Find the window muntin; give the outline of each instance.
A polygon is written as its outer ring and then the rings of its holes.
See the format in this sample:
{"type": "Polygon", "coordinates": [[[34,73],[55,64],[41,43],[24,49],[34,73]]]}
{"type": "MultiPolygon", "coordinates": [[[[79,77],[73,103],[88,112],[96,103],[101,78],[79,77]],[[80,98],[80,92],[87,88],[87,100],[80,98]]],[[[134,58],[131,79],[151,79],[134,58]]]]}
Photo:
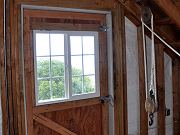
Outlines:
{"type": "Polygon", "coordinates": [[[100,95],[99,82],[99,69],[98,46],[99,48],[98,41],[98,32],[78,31],[41,31],[35,30],[34,32],[35,66],[35,77],[36,85],[35,89],[36,93],[36,105],[46,104],[60,102],[69,101],[88,98],[98,97],[100,95]]]}

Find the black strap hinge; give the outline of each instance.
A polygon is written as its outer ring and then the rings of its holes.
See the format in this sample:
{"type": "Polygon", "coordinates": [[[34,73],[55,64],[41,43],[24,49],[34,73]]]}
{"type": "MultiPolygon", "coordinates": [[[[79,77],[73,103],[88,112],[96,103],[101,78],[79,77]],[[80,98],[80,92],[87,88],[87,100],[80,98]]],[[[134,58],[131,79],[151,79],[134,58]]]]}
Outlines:
{"type": "Polygon", "coordinates": [[[103,32],[107,32],[109,28],[105,25],[103,25],[99,27],[99,30],[103,32]]]}
{"type": "Polygon", "coordinates": [[[114,97],[113,99],[112,95],[108,95],[106,96],[101,96],[100,98],[100,102],[103,103],[108,103],[112,106],[114,106],[114,97]]]}

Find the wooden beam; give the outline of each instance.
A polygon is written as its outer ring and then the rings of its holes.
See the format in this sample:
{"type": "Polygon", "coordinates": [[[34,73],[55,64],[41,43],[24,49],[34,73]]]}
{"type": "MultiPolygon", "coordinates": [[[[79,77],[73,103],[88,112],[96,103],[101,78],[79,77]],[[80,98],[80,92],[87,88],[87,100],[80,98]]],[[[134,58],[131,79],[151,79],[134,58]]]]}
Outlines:
{"type": "Polygon", "coordinates": [[[138,7],[136,3],[134,2],[136,1],[131,0],[116,0],[119,2],[125,7],[127,8],[127,10],[131,12],[131,15],[132,13],[134,17],[135,15],[140,21],[141,14],[141,10],[139,6],[138,7]]]}
{"type": "Polygon", "coordinates": [[[127,92],[127,87],[126,82],[127,84],[126,73],[126,57],[125,38],[125,26],[124,7],[120,4],[119,3],[115,9],[114,9],[112,13],[113,17],[113,28],[114,36],[113,43],[114,41],[113,47],[114,61],[113,59],[114,81],[114,93],[115,101],[114,99],[115,119],[114,117],[115,125],[115,135],[126,135],[127,133],[127,92]]]}
{"type": "Polygon", "coordinates": [[[171,42],[179,40],[177,38],[177,34],[175,30],[176,29],[174,29],[170,26],[169,25],[165,25],[157,26],[155,24],[155,32],[159,35],[161,35],[159,36],[165,40],[165,41],[170,43],[171,42]]]}
{"type": "Polygon", "coordinates": [[[45,126],[58,133],[64,135],[78,135],[76,133],[72,132],[66,128],[53,121],[48,118],[45,117],[45,116],[38,114],[40,115],[33,115],[33,119],[39,123],[45,126]]]}
{"type": "Polygon", "coordinates": [[[77,107],[89,106],[93,105],[100,104],[100,102],[99,98],[94,98],[92,99],[88,99],[76,101],[66,102],[61,105],[58,104],[60,103],[45,105],[39,106],[35,106],[33,109],[33,113],[36,114],[38,114],[48,112],[58,111],[77,107]]]}
{"type": "Polygon", "coordinates": [[[180,41],[178,42],[174,42],[170,43],[172,46],[180,50],[180,41]]]}
{"type": "Polygon", "coordinates": [[[173,4],[172,0],[155,0],[156,4],[157,3],[159,7],[163,9],[166,14],[175,22],[178,27],[180,27],[180,18],[179,20],[180,16],[180,12],[176,6],[176,5],[173,4]]]}
{"type": "MultiPolygon", "coordinates": [[[[140,17],[141,19],[141,10],[140,6],[136,6],[138,5],[134,2],[136,1],[130,0],[116,0],[120,3],[128,10],[125,12],[130,12],[125,14],[133,21],[134,24],[135,22],[136,26],[140,26],[141,24],[140,17]],[[132,19],[132,15],[135,18],[137,19],[132,19]]],[[[168,42],[177,41],[178,39],[177,40],[177,35],[176,31],[173,27],[165,25],[160,25],[162,26],[155,27],[155,32],[159,34],[162,37],[168,42]]]]}
{"type": "Polygon", "coordinates": [[[168,17],[166,17],[164,18],[156,19],[155,21],[155,25],[167,25],[175,23],[168,17]]]}
{"type": "Polygon", "coordinates": [[[4,14],[4,0],[0,0],[0,17],[1,15],[0,20],[0,34],[1,32],[0,37],[0,79],[1,83],[0,87],[1,91],[0,97],[1,95],[1,100],[2,116],[1,114],[2,118],[2,129],[3,135],[8,135],[8,116],[6,102],[7,102],[6,93],[6,86],[5,69],[5,54],[4,37],[4,16],[3,18],[4,14]]]}
{"type": "Polygon", "coordinates": [[[6,47],[4,48],[5,58],[4,63],[5,61],[5,76],[6,80],[5,85],[6,91],[5,89],[6,94],[7,95],[5,95],[7,99],[6,101],[8,117],[8,130],[9,134],[13,134],[17,133],[18,135],[18,131],[15,131],[17,123],[16,112],[16,97],[14,100],[15,93],[15,89],[14,91],[13,84],[14,80],[12,78],[12,66],[14,61],[13,60],[13,51],[12,47],[13,41],[11,37],[12,31],[12,23],[11,19],[13,12],[13,1],[9,0],[6,0],[5,7],[5,41],[5,45],[6,47]]]}
{"type": "Polygon", "coordinates": [[[46,0],[41,1],[27,0],[16,0],[14,1],[18,4],[23,4],[21,3],[31,5],[48,6],[57,7],[76,8],[89,9],[98,9],[105,10],[110,9],[114,7],[115,3],[116,0],[50,0],[52,1],[46,0]]]}
{"type": "Polygon", "coordinates": [[[146,98],[145,91],[145,77],[144,60],[144,51],[143,46],[142,31],[142,27],[138,27],[137,31],[138,37],[138,54],[139,70],[139,82],[140,104],[140,135],[147,135],[148,133],[148,114],[145,109],[145,102],[146,98]]]}
{"type": "Polygon", "coordinates": [[[157,85],[158,101],[158,106],[159,104],[158,109],[158,135],[165,135],[165,107],[166,109],[165,102],[165,81],[164,77],[165,79],[164,72],[164,49],[162,45],[161,44],[157,44],[155,47],[156,53],[156,62],[157,78],[156,76],[157,80],[157,85]]]}

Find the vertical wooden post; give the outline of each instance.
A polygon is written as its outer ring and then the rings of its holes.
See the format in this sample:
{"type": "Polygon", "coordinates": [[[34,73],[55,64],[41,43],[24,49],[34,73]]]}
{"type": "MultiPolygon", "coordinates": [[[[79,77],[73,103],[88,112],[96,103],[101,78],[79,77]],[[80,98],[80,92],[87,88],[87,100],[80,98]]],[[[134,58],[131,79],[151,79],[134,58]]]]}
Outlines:
{"type": "Polygon", "coordinates": [[[159,106],[158,111],[158,135],[165,135],[165,108],[166,110],[165,101],[165,84],[164,67],[164,49],[162,45],[161,44],[157,44],[156,46],[155,44],[156,60],[156,66],[157,78],[156,76],[157,84],[158,101],[159,106]]]}
{"type": "Polygon", "coordinates": [[[117,5],[113,12],[113,33],[114,37],[113,42],[114,40],[113,49],[114,59],[113,63],[114,69],[114,86],[115,108],[115,135],[127,135],[127,95],[126,91],[127,87],[126,85],[127,81],[126,76],[126,58],[125,39],[125,25],[124,8],[121,4],[117,4],[117,5]]]}
{"type": "Polygon", "coordinates": [[[180,59],[174,59],[172,63],[172,70],[173,86],[173,113],[174,111],[173,117],[174,135],[179,135],[180,133],[179,126],[180,128],[180,59]]]}
{"type": "Polygon", "coordinates": [[[6,95],[6,86],[5,69],[5,54],[4,37],[4,17],[3,19],[4,13],[4,0],[0,0],[0,14],[1,18],[0,19],[0,36],[1,34],[0,39],[0,83],[1,81],[0,85],[1,89],[0,87],[1,93],[1,101],[2,117],[2,125],[3,135],[8,135],[8,117],[6,100],[7,102],[6,95]]]}
{"type": "Polygon", "coordinates": [[[14,80],[12,78],[12,57],[13,59],[12,50],[11,32],[12,28],[11,23],[11,14],[12,10],[11,9],[13,4],[12,2],[14,1],[6,0],[5,7],[5,55],[6,59],[5,60],[6,65],[5,63],[6,70],[5,68],[6,76],[6,82],[5,87],[6,87],[7,105],[8,123],[9,128],[8,130],[9,134],[15,134],[14,126],[15,124],[14,122],[16,121],[14,115],[14,103],[16,103],[12,101],[14,101],[13,96],[14,91],[13,90],[12,83],[14,80]]]}
{"type": "Polygon", "coordinates": [[[139,70],[139,82],[140,104],[140,135],[147,135],[148,133],[148,114],[145,109],[145,102],[146,98],[145,89],[145,77],[144,60],[144,52],[145,50],[143,48],[143,44],[142,31],[142,27],[138,27],[137,32],[138,40],[137,38],[138,42],[138,54],[139,70]]]}

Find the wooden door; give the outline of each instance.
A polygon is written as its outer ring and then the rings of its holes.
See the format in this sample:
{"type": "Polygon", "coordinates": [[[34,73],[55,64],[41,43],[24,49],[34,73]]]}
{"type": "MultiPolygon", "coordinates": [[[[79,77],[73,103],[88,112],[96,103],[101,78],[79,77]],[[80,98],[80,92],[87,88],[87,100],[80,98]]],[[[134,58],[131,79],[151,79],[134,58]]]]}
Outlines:
{"type": "MultiPolygon", "coordinates": [[[[108,103],[100,103],[100,96],[108,96],[107,62],[106,34],[106,33],[99,30],[100,27],[106,25],[106,16],[101,14],[96,14],[73,12],[61,12],[57,11],[37,10],[33,10],[25,9],[23,17],[23,44],[24,66],[24,75],[26,98],[26,106],[27,128],[28,135],[56,135],[60,134],[65,135],[108,135],[108,103]],[[98,38],[98,44],[95,44],[94,48],[97,48],[98,52],[96,53],[97,57],[94,57],[94,61],[98,57],[98,63],[96,62],[94,63],[99,65],[95,69],[95,71],[99,75],[95,77],[95,83],[99,82],[99,84],[96,88],[96,93],[99,89],[99,95],[97,94],[93,96],[91,94],[87,95],[83,98],[73,98],[72,95],[72,91],[65,93],[68,95],[65,100],[58,100],[51,102],[46,101],[46,102],[38,104],[38,100],[37,91],[38,87],[37,80],[37,62],[36,56],[37,51],[35,47],[36,42],[34,33],[38,31],[39,33],[43,32],[48,33],[59,32],[65,35],[76,33],[77,36],[83,36],[83,31],[86,36],[86,33],[97,33],[97,37],[94,36],[94,38],[98,38]],[[79,35],[77,33],[78,33],[82,33],[79,35]],[[67,99],[71,97],[72,99],[67,99]]],[[[71,86],[65,83],[62,83],[67,86],[64,90],[67,91],[67,89],[73,85],[71,76],[73,71],[71,69],[70,73],[67,71],[68,76],[70,74],[66,79],[71,82],[71,86]],[[69,76],[69,80],[67,79],[69,76]]],[[[64,60],[66,61],[72,56],[68,54],[73,52],[68,50],[68,47],[64,46],[66,48],[64,53],[66,53],[68,58],[64,60]]],[[[67,38],[64,39],[67,44],[70,44],[69,37],[68,35],[67,38]]],[[[41,48],[42,52],[46,49],[45,46],[41,48]]],[[[66,64],[64,71],[68,68],[66,64]]],[[[71,62],[73,61],[71,58],[71,62]]],[[[84,84],[82,87],[84,88],[84,84]]]]}

